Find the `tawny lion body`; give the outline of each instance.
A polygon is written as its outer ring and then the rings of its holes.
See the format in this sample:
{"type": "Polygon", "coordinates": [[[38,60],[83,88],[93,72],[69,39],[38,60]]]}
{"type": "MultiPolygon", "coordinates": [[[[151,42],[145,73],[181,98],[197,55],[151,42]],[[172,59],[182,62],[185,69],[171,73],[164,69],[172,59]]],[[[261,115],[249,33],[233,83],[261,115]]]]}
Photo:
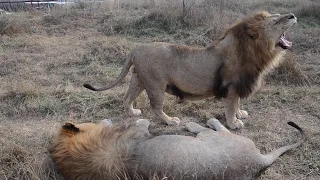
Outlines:
{"type": "Polygon", "coordinates": [[[247,117],[248,113],[240,109],[240,99],[245,98],[252,94],[259,86],[262,76],[281,59],[287,48],[291,47],[291,42],[284,39],[284,34],[286,30],[296,23],[296,17],[292,14],[283,15],[275,14],[272,15],[266,12],[259,12],[252,16],[248,17],[230,27],[216,45],[212,45],[206,48],[200,48],[164,43],[157,43],[142,45],[133,50],[124,64],[123,70],[115,82],[106,87],[100,88],[95,88],[88,84],[84,84],[85,87],[95,91],[101,91],[109,89],[119,84],[126,75],[132,65],[132,77],[129,89],[124,98],[124,105],[130,115],[140,115],[142,111],[133,108],[133,102],[144,89],[147,92],[153,112],[168,124],[173,125],[180,123],[179,118],[167,116],[163,111],[164,92],[175,95],[183,99],[197,100],[212,96],[223,99],[225,106],[225,114],[228,126],[232,129],[243,127],[243,122],[239,119],[247,117]]]}
{"type": "MultiPolygon", "coordinates": [[[[304,138],[298,142],[294,144],[282,147],[264,155],[262,155],[251,140],[245,137],[233,134],[220,124],[219,120],[213,119],[208,120],[207,125],[215,130],[203,127],[195,123],[188,123],[186,126],[189,131],[198,135],[196,137],[177,135],[163,135],[154,137],[149,134],[148,127],[150,123],[148,120],[143,119],[129,125],[110,125],[110,123],[92,124],[82,124],[78,125],[66,124],[55,138],[50,152],[52,157],[61,173],[69,180],[88,180],[93,179],[97,180],[140,179],[164,178],[180,180],[199,179],[230,180],[246,180],[253,179],[258,176],[260,171],[268,167],[283,153],[302,144],[304,138]]],[[[295,124],[291,122],[289,124],[299,130],[303,138],[305,133],[295,124]]]]}

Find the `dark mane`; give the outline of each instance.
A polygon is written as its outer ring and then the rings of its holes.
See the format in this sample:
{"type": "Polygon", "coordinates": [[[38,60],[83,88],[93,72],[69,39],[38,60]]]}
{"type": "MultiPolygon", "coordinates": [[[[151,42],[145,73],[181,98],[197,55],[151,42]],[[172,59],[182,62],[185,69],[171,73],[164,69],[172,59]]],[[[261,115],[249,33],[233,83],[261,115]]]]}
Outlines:
{"type": "MultiPolygon", "coordinates": [[[[257,84],[262,73],[266,69],[271,65],[277,54],[273,49],[276,45],[269,39],[267,39],[263,33],[263,29],[262,22],[270,14],[266,12],[259,12],[252,16],[247,18],[235,24],[228,29],[223,35],[220,39],[221,42],[228,34],[232,34],[236,41],[236,49],[238,56],[238,62],[234,62],[238,65],[238,69],[234,70],[234,76],[236,76],[233,81],[228,83],[227,85],[232,85],[235,89],[236,93],[242,98],[246,98],[254,91],[257,84]]],[[[226,85],[222,87],[222,79],[223,74],[227,74],[229,72],[224,72],[224,69],[220,67],[217,72],[216,77],[216,83],[214,88],[215,92],[215,96],[219,98],[226,97],[226,94],[220,92],[225,92],[228,87],[226,85]]],[[[224,64],[220,65],[224,67],[224,64]]]]}
{"type": "Polygon", "coordinates": [[[216,99],[226,98],[228,94],[228,88],[229,84],[227,85],[223,85],[223,70],[226,64],[222,63],[221,64],[216,71],[215,77],[214,79],[214,83],[213,92],[215,96],[216,99]]]}

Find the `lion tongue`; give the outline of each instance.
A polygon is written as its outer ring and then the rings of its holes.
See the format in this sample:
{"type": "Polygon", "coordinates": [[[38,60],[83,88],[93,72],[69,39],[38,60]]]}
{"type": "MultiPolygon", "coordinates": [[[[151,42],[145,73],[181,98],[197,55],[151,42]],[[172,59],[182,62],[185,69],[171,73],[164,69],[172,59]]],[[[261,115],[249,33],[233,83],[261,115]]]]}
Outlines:
{"type": "Polygon", "coordinates": [[[291,47],[292,47],[292,42],[289,41],[284,38],[284,36],[281,36],[278,43],[280,47],[281,46],[283,49],[287,49],[291,47]]]}

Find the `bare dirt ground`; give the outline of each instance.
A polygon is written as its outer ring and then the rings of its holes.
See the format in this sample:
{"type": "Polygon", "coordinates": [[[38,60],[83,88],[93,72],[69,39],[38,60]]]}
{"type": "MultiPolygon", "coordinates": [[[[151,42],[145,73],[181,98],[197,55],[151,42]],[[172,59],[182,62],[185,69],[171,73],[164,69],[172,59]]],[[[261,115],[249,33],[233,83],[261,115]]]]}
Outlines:
{"type": "MultiPolygon", "coordinates": [[[[116,122],[134,121],[138,118],[127,117],[122,104],[122,98],[128,87],[130,77],[126,78],[123,84],[105,92],[93,92],[81,87],[84,82],[93,82],[97,85],[104,85],[115,79],[121,71],[122,63],[130,50],[139,43],[146,42],[161,41],[198,46],[205,46],[213,42],[220,32],[236,20],[258,10],[283,13],[291,12],[295,13],[299,23],[286,34],[295,45],[281,65],[265,78],[265,83],[258,92],[248,99],[243,100],[242,108],[249,111],[249,117],[244,120],[245,128],[233,132],[251,138],[263,153],[268,152],[280,146],[296,142],[300,138],[298,132],[286,124],[287,121],[294,121],[306,131],[307,139],[302,146],[283,155],[263,173],[260,179],[306,179],[315,180],[320,179],[320,45],[320,5],[318,1],[307,0],[299,1],[280,0],[266,1],[259,0],[234,2],[226,0],[206,1],[208,5],[195,4],[181,17],[181,7],[171,8],[166,4],[153,7],[144,7],[140,4],[122,3],[119,9],[103,4],[98,7],[79,3],[71,7],[27,12],[18,12],[11,15],[0,15],[0,129],[0,179],[62,179],[56,171],[49,157],[48,149],[52,136],[64,122],[96,122],[108,118],[116,122]]],[[[178,105],[175,97],[167,95],[164,109],[167,115],[181,117],[182,123],[177,127],[166,126],[151,113],[147,96],[144,92],[137,100],[136,106],[142,109],[143,113],[141,117],[150,119],[152,123],[150,129],[152,134],[182,134],[189,135],[184,128],[185,123],[194,121],[204,125],[207,119],[215,117],[225,123],[222,103],[212,98],[193,102],[187,101],[178,105]]]]}

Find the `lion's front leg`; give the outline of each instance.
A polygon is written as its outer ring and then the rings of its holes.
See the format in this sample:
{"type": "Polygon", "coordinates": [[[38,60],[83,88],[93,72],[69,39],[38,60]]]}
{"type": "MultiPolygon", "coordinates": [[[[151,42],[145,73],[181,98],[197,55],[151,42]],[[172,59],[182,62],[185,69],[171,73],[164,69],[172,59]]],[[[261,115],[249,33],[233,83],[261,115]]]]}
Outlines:
{"type": "Polygon", "coordinates": [[[156,91],[153,92],[147,91],[148,95],[149,95],[151,107],[154,113],[163,120],[166,124],[176,126],[174,125],[178,125],[180,123],[180,119],[176,117],[170,117],[163,112],[163,108],[164,92],[156,91]]]}
{"type": "Polygon", "coordinates": [[[247,111],[238,109],[236,115],[236,117],[240,119],[244,119],[248,117],[248,112],[247,111]]]}
{"type": "MultiPolygon", "coordinates": [[[[176,126],[174,125],[178,125],[180,123],[180,119],[176,117],[171,117],[166,114],[163,112],[163,108],[164,94],[166,90],[166,82],[164,81],[155,80],[151,79],[144,79],[149,83],[145,82],[145,86],[147,94],[150,100],[151,109],[152,109],[155,114],[163,120],[166,124],[176,126]]],[[[162,79],[162,77],[160,77],[156,79],[162,79]]]]}
{"type": "Polygon", "coordinates": [[[228,127],[231,129],[239,129],[243,127],[244,125],[242,121],[237,118],[237,115],[239,111],[240,113],[239,106],[240,106],[239,104],[240,98],[230,87],[229,92],[227,98],[223,99],[223,100],[225,107],[225,115],[228,127]]]}
{"type": "Polygon", "coordinates": [[[244,119],[248,117],[248,112],[244,110],[240,110],[240,98],[238,98],[238,108],[236,113],[236,117],[240,119],[244,119]]]}

